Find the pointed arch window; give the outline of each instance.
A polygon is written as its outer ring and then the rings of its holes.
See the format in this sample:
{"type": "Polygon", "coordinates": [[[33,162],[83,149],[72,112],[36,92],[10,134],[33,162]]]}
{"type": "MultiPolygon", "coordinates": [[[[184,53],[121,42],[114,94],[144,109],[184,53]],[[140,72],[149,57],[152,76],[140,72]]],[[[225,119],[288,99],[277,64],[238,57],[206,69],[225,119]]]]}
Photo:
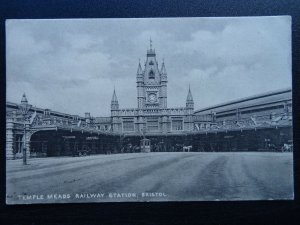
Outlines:
{"type": "Polygon", "coordinates": [[[155,79],[155,75],[152,69],[149,73],[149,79],[155,79]]]}
{"type": "Polygon", "coordinates": [[[151,60],[149,63],[149,65],[154,65],[154,62],[151,60]]]}

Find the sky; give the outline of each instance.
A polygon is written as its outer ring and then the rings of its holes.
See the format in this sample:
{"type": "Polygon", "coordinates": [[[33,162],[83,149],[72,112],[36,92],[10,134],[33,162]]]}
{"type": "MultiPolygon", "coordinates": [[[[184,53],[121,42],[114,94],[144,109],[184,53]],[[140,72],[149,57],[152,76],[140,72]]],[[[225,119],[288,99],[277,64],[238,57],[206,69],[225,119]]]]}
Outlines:
{"type": "Polygon", "coordinates": [[[118,98],[120,108],[133,108],[137,107],[136,73],[139,60],[145,62],[150,36],[156,52],[156,56],[160,67],[163,59],[165,64],[168,76],[168,107],[184,107],[190,85],[195,104],[195,110],[249,96],[285,88],[291,88],[292,79],[291,70],[291,18],[287,16],[279,17],[187,18],[106,19],[6,20],[6,59],[7,101],[19,103],[24,92],[30,104],[37,107],[45,108],[69,114],[83,116],[85,112],[90,112],[92,116],[110,116],[110,104],[114,87],[118,98]]]}

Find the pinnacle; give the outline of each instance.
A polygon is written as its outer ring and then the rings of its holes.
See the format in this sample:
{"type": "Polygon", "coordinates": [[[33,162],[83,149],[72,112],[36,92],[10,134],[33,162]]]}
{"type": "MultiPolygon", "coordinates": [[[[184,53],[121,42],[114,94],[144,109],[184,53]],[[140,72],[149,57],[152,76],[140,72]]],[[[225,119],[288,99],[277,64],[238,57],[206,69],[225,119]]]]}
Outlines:
{"type": "Polygon", "coordinates": [[[137,68],[137,74],[142,74],[142,68],[139,60],[138,70],[137,68]]]}
{"type": "Polygon", "coordinates": [[[167,74],[165,66],[164,61],[163,61],[161,69],[161,74],[167,74]]]}
{"type": "Polygon", "coordinates": [[[193,100],[192,94],[191,93],[190,86],[189,84],[189,89],[186,101],[188,102],[188,101],[192,102],[193,100]]]}
{"type": "Polygon", "coordinates": [[[114,88],[112,99],[112,102],[118,102],[118,101],[115,90],[114,88]]]}
{"type": "Polygon", "coordinates": [[[21,101],[21,103],[28,103],[28,101],[26,97],[26,95],[27,94],[23,93],[21,101]]]}

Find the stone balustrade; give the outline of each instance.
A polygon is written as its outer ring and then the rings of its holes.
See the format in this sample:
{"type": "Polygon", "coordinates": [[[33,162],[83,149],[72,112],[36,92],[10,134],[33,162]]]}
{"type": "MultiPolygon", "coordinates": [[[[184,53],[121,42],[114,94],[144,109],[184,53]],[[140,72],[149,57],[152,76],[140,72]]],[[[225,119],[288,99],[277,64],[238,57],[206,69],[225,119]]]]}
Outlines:
{"type": "Polygon", "coordinates": [[[277,114],[265,115],[257,116],[253,116],[249,118],[238,120],[227,120],[219,121],[215,123],[210,123],[204,122],[205,126],[204,126],[200,124],[202,123],[196,122],[194,127],[195,131],[202,131],[200,130],[208,131],[229,130],[245,129],[254,128],[258,128],[262,127],[265,128],[269,127],[286,126],[291,126],[292,124],[292,114],[290,113],[279,113],[277,114]]]}

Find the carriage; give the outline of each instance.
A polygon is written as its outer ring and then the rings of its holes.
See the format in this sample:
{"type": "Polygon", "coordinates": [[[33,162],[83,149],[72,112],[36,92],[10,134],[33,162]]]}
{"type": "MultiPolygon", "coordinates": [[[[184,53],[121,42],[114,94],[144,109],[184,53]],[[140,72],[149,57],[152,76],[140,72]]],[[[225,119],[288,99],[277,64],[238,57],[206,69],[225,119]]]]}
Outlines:
{"type": "Polygon", "coordinates": [[[190,152],[192,148],[192,146],[183,146],[182,150],[183,148],[183,152],[190,152]]]}
{"type": "Polygon", "coordinates": [[[145,138],[143,138],[140,142],[140,148],[141,152],[149,153],[151,151],[150,148],[150,140],[145,138]]]}

